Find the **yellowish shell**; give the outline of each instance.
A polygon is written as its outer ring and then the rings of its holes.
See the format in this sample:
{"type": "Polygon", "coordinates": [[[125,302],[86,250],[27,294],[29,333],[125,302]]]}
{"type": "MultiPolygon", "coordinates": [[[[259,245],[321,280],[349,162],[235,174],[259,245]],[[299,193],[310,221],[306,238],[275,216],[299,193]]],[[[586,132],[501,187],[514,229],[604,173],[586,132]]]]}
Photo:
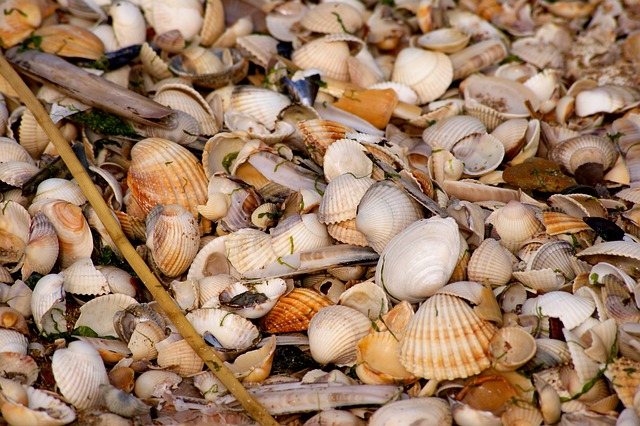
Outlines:
{"type": "Polygon", "coordinates": [[[39,38],[38,48],[45,52],[54,54],[65,57],[82,58],[97,60],[104,54],[104,46],[102,41],[89,30],[74,25],[66,24],[46,26],[34,31],[33,36],[39,38]]]}
{"type": "Polygon", "coordinates": [[[453,79],[453,68],[449,57],[443,53],[439,52],[433,52],[418,48],[405,48],[399,54],[396,60],[391,80],[397,82],[405,84],[415,90],[418,95],[420,105],[434,100],[441,96],[449,86],[453,79]]]}
{"type": "Polygon", "coordinates": [[[163,367],[175,372],[181,376],[189,376],[197,373],[201,371],[204,365],[204,361],[200,357],[192,348],[186,340],[182,339],[168,344],[169,345],[159,347],[157,360],[158,366],[163,367]]]}
{"type": "Polygon", "coordinates": [[[295,288],[290,293],[280,299],[271,311],[264,317],[260,321],[260,328],[268,333],[283,333],[307,330],[309,322],[314,315],[323,308],[334,304],[330,299],[313,290],[305,288],[295,288]]]}
{"type": "Polygon", "coordinates": [[[342,81],[349,81],[348,61],[347,60],[350,56],[350,50],[347,42],[340,40],[332,40],[325,37],[310,42],[295,50],[292,55],[292,60],[295,65],[303,69],[309,69],[314,68],[319,69],[326,73],[329,77],[342,81]]]}

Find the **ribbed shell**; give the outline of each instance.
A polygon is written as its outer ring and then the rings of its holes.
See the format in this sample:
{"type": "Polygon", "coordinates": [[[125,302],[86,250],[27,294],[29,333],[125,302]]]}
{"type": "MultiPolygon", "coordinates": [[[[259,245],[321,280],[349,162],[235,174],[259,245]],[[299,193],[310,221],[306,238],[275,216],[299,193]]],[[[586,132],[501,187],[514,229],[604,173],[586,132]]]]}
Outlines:
{"type": "Polygon", "coordinates": [[[487,218],[487,222],[493,224],[494,229],[500,237],[500,243],[511,252],[515,254],[524,242],[538,232],[542,231],[544,227],[536,217],[534,211],[521,202],[511,200],[505,206],[494,212],[487,218]]]}
{"type": "Polygon", "coordinates": [[[564,213],[551,211],[547,211],[543,213],[544,225],[546,229],[546,233],[550,235],[571,234],[591,229],[581,218],[575,217],[564,213]]]}
{"type": "Polygon", "coordinates": [[[488,349],[490,340],[497,330],[490,322],[479,319],[467,302],[457,297],[443,294],[436,294],[423,303],[402,332],[398,348],[400,361],[408,371],[419,377],[438,380],[451,380],[476,375],[489,367],[488,349]]]}
{"type": "Polygon", "coordinates": [[[206,204],[207,196],[207,180],[199,160],[185,148],[169,140],[158,138],[147,138],[135,144],[131,151],[131,162],[127,177],[127,183],[131,192],[131,196],[141,208],[145,215],[158,204],[178,204],[184,207],[195,216],[198,214],[196,206],[206,204]]]}
{"type": "Polygon", "coordinates": [[[114,315],[119,311],[123,310],[130,305],[139,303],[133,297],[122,294],[110,294],[95,298],[80,307],[81,312],[75,324],[75,328],[82,326],[89,327],[100,336],[107,336],[118,337],[113,322],[114,315]]]}
{"type": "Polygon", "coordinates": [[[17,331],[3,328],[0,328],[0,353],[8,352],[11,353],[17,353],[23,355],[27,355],[28,340],[26,336],[21,333],[17,331]]]}
{"type": "Polygon", "coordinates": [[[173,204],[163,206],[159,205],[149,214],[147,222],[147,237],[146,244],[150,248],[155,263],[164,275],[171,277],[177,277],[188,269],[198,252],[200,239],[199,225],[195,217],[182,206],[173,204]],[[159,209],[157,216],[152,213],[159,209]]]}
{"type": "Polygon", "coordinates": [[[373,163],[366,155],[366,150],[361,144],[354,140],[350,139],[340,139],[328,147],[323,160],[323,169],[326,180],[330,181],[338,176],[347,173],[351,173],[358,177],[370,177],[373,170],[373,163]]]}
{"type": "Polygon", "coordinates": [[[369,333],[370,319],[354,309],[344,306],[335,305],[323,308],[310,321],[308,330],[309,342],[311,354],[315,361],[323,365],[333,363],[339,366],[353,365],[356,361],[356,345],[359,340],[369,333]]]}
{"type": "Polygon", "coordinates": [[[330,224],[356,218],[358,204],[369,187],[376,181],[368,177],[359,178],[350,173],[346,173],[335,178],[328,184],[324,193],[318,212],[318,217],[321,223],[330,224]]]}
{"type": "Polygon", "coordinates": [[[444,426],[451,426],[453,421],[451,410],[448,405],[443,399],[430,397],[431,398],[414,398],[387,403],[382,407],[376,410],[369,421],[369,426],[387,426],[400,423],[408,425],[419,424],[424,424],[444,426]]]}
{"type": "Polygon", "coordinates": [[[191,312],[186,315],[187,319],[201,335],[208,331],[217,339],[224,348],[231,349],[246,349],[253,345],[259,336],[259,332],[256,326],[248,320],[240,316],[221,309],[198,309],[191,312]]]}
{"type": "Polygon", "coordinates": [[[478,102],[494,109],[501,113],[507,118],[528,117],[529,113],[525,105],[525,100],[531,103],[534,110],[538,109],[540,102],[535,93],[522,84],[511,80],[496,77],[472,76],[465,80],[464,93],[465,100],[474,99],[478,102]]]}
{"type": "Polygon", "coordinates": [[[186,340],[182,339],[171,343],[166,346],[161,347],[158,351],[157,362],[159,367],[164,367],[184,377],[193,375],[201,371],[204,365],[202,358],[197,354],[186,340]]]}
{"type": "Polygon", "coordinates": [[[269,234],[250,228],[243,228],[229,235],[225,241],[228,260],[231,264],[238,272],[243,273],[247,271],[263,268],[269,264],[276,261],[278,257],[274,251],[269,234]]]}
{"type": "Polygon", "coordinates": [[[440,147],[450,151],[456,143],[465,137],[477,133],[486,133],[486,128],[484,124],[477,119],[466,115],[457,115],[455,116],[446,118],[425,129],[422,135],[422,139],[428,144],[440,147]]]}
{"type": "Polygon", "coordinates": [[[278,114],[285,108],[291,104],[291,100],[286,96],[280,93],[264,88],[253,86],[244,85],[234,86],[229,105],[230,109],[244,113],[254,118],[265,126],[272,132],[275,128],[275,124],[278,119],[278,114]]]}
{"type": "Polygon", "coordinates": [[[89,344],[81,341],[70,342],[66,349],[59,349],[54,352],[51,362],[52,371],[60,392],[70,404],[81,410],[90,408],[99,405],[101,396],[99,386],[109,383],[106,368],[97,350],[89,344]]]}
{"type": "Polygon", "coordinates": [[[324,164],[324,156],[329,146],[338,140],[345,138],[346,134],[353,131],[353,129],[335,121],[320,119],[312,119],[297,123],[297,127],[303,135],[305,146],[310,156],[315,162],[321,166],[324,164]]]}
{"type": "Polygon", "coordinates": [[[293,215],[289,216],[283,220],[275,227],[270,230],[272,247],[278,257],[285,256],[297,252],[331,245],[332,240],[327,231],[326,226],[319,222],[317,214],[312,213],[301,215],[293,215]]]}
{"type": "Polygon", "coordinates": [[[49,274],[39,279],[35,286],[31,295],[31,310],[34,322],[38,329],[42,331],[42,321],[44,314],[56,304],[64,300],[65,296],[63,285],[63,279],[61,275],[57,274],[49,274]]]}
{"type": "Polygon", "coordinates": [[[363,20],[360,12],[349,4],[340,2],[326,2],[306,11],[300,20],[300,25],[304,28],[310,31],[320,33],[344,33],[342,32],[354,33],[363,26],[363,20]]]}
{"type": "Polygon", "coordinates": [[[344,221],[328,224],[327,229],[329,235],[339,242],[350,245],[364,247],[368,246],[367,240],[363,234],[356,229],[355,219],[350,219],[344,221]]]}
{"type": "Polygon", "coordinates": [[[292,55],[291,59],[295,65],[305,70],[313,68],[322,70],[327,76],[342,81],[349,81],[348,63],[347,59],[351,56],[348,42],[340,40],[332,40],[324,37],[312,41],[295,50],[292,55]]]}
{"type": "Polygon", "coordinates": [[[307,330],[310,321],[313,316],[324,307],[333,305],[333,301],[313,290],[305,288],[294,288],[290,293],[280,299],[271,311],[260,320],[260,328],[265,332],[270,334],[303,331],[307,330]]]}
{"type": "Polygon", "coordinates": [[[493,287],[496,287],[507,284],[511,278],[513,268],[510,257],[503,247],[495,239],[489,238],[484,240],[478,248],[472,254],[467,267],[467,275],[469,280],[478,282],[483,284],[487,283],[493,287]]]}
{"type": "Polygon", "coordinates": [[[454,71],[451,61],[445,53],[428,51],[420,48],[407,47],[400,52],[396,59],[391,79],[392,81],[405,84],[414,89],[418,95],[420,104],[424,104],[440,97],[447,90],[453,79],[454,71]]]}
{"type": "Polygon", "coordinates": [[[0,136],[0,162],[16,161],[17,162],[24,162],[33,164],[34,162],[32,158],[24,147],[8,137],[0,136]]]}
{"type": "Polygon", "coordinates": [[[215,117],[215,113],[211,107],[205,100],[200,93],[191,87],[184,84],[164,84],[155,94],[154,101],[173,109],[182,111],[196,119],[199,124],[201,133],[205,135],[213,135],[217,133],[219,129],[219,125],[215,117]]]}
{"type": "Polygon", "coordinates": [[[582,165],[588,163],[598,163],[603,165],[604,170],[608,170],[615,162],[617,157],[616,145],[606,138],[593,135],[582,135],[563,141],[550,152],[549,158],[565,167],[569,173],[573,174],[582,165]]]}
{"type": "Polygon", "coordinates": [[[80,258],[63,271],[64,283],[63,287],[65,291],[73,294],[96,295],[105,294],[109,292],[109,288],[107,280],[103,274],[95,268],[91,258],[80,258]]]}
{"type": "Polygon", "coordinates": [[[505,153],[504,147],[500,141],[490,134],[475,134],[467,136],[456,143],[452,148],[452,152],[456,158],[463,161],[464,165],[464,173],[472,177],[484,175],[496,169],[502,161],[505,153]]]}
{"type": "Polygon", "coordinates": [[[451,55],[450,58],[453,68],[453,80],[461,79],[466,77],[477,71],[481,70],[504,59],[507,55],[507,48],[503,40],[496,38],[491,38],[474,44],[463,49],[451,55]]]}
{"type": "Polygon", "coordinates": [[[591,316],[595,309],[595,305],[594,301],[588,298],[572,294],[559,291],[552,291],[533,299],[529,299],[522,305],[522,314],[538,315],[540,314],[554,318],[559,318],[567,329],[572,329],[583,323],[585,320],[591,316]]]}

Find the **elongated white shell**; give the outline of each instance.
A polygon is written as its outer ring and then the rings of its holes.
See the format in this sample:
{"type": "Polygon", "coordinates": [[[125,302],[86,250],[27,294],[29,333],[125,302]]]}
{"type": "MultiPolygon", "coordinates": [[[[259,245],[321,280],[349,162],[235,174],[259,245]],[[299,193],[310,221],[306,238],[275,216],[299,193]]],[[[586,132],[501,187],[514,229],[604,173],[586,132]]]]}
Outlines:
{"type": "Polygon", "coordinates": [[[448,282],[457,263],[460,251],[460,236],[456,222],[451,218],[443,219],[439,217],[418,220],[395,236],[387,245],[380,256],[376,269],[376,284],[382,287],[392,299],[404,300],[414,303],[422,301],[436,292],[448,282]]]}

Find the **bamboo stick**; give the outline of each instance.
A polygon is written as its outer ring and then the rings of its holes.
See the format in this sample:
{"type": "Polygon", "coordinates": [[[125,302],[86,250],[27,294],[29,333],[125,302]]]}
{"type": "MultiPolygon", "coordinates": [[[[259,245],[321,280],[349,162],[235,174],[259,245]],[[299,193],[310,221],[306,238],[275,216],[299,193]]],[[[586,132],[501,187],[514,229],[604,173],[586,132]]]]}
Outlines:
{"type": "Polygon", "coordinates": [[[21,78],[6,60],[3,54],[0,54],[0,73],[18,94],[21,100],[32,113],[52,142],[118,248],[124,257],[141,279],[146,287],[177,328],[180,333],[216,376],[242,405],[245,410],[259,423],[265,425],[279,425],[271,416],[243,386],[223,363],[217,354],[210,348],[187,320],[173,300],[134,249],[88,175],[63,136],[51,120],[47,112],[21,78]]]}

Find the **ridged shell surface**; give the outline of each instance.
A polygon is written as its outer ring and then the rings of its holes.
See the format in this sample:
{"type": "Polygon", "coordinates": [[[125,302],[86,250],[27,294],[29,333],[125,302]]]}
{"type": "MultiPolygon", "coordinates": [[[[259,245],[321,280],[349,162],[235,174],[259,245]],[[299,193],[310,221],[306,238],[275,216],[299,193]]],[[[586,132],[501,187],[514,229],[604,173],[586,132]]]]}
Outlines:
{"type": "Polygon", "coordinates": [[[231,349],[246,349],[250,347],[259,336],[259,331],[255,325],[246,319],[240,316],[221,309],[198,309],[191,312],[186,315],[187,319],[201,335],[207,332],[211,333],[220,343],[224,348],[231,349]]]}
{"type": "Polygon", "coordinates": [[[418,95],[420,105],[434,100],[441,96],[449,86],[453,79],[453,67],[451,61],[447,55],[441,52],[435,52],[429,51],[419,48],[413,48],[409,47],[402,50],[397,57],[391,78],[392,81],[405,84],[414,89],[418,95]]]}
{"type": "Polygon", "coordinates": [[[318,217],[321,222],[327,224],[334,223],[356,218],[358,204],[369,187],[376,182],[369,177],[357,177],[350,173],[346,173],[337,177],[330,182],[325,191],[318,212],[318,217]]]}
{"type": "Polygon", "coordinates": [[[61,394],[75,407],[80,410],[94,407],[100,403],[100,385],[109,383],[106,369],[98,352],[94,347],[87,343],[79,341],[70,342],[66,349],[57,349],[52,356],[52,370],[61,394]]]}
{"type": "Polygon", "coordinates": [[[400,361],[408,371],[417,376],[429,379],[448,380],[468,377],[479,373],[489,367],[488,349],[490,340],[497,330],[490,322],[482,320],[475,314],[472,307],[465,301],[457,297],[444,294],[436,294],[423,303],[401,334],[399,349],[400,361]]]}
{"type": "Polygon", "coordinates": [[[448,282],[456,266],[460,251],[460,237],[457,224],[453,218],[444,219],[437,217],[418,220],[391,239],[381,254],[376,269],[376,284],[384,288],[389,296],[397,300],[404,300],[414,303],[422,301],[436,292],[448,282]]]}
{"type": "Polygon", "coordinates": [[[317,68],[323,71],[330,77],[342,81],[349,81],[347,58],[351,57],[348,43],[344,41],[335,41],[327,40],[326,37],[318,39],[312,41],[295,50],[291,57],[294,64],[303,69],[317,68]]]}
{"type": "Polygon", "coordinates": [[[511,259],[503,247],[495,239],[489,238],[484,240],[480,246],[475,250],[471,256],[467,269],[468,279],[474,281],[496,287],[507,284],[511,278],[513,268],[512,266],[511,259]]]}
{"type": "Polygon", "coordinates": [[[333,301],[313,290],[305,288],[294,288],[290,293],[281,298],[271,311],[264,317],[260,321],[260,328],[267,333],[283,333],[301,331],[307,330],[310,321],[313,316],[324,307],[333,305],[333,301]]]}
{"type": "Polygon", "coordinates": [[[59,259],[62,267],[65,268],[69,266],[78,259],[91,256],[93,249],[93,239],[89,225],[83,215],[81,208],[65,201],[52,201],[43,205],[41,211],[48,218],[55,230],[58,237],[59,245],[59,259]]]}
{"type": "Polygon", "coordinates": [[[446,401],[439,398],[429,397],[431,398],[415,398],[397,401],[386,404],[375,412],[369,421],[369,426],[389,426],[399,424],[411,425],[418,424],[446,426],[451,426],[453,422],[451,411],[446,401]]]}
{"type": "Polygon", "coordinates": [[[326,2],[308,10],[302,17],[300,21],[300,25],[308,30],[319,33],[338,33],[347,32],[352,33],[358,30],[363,24],[361,13],[352,6],[346,3],[338,2],[326,2]]]}
{"type": "Polygon", "coordinates": [[[525,241],[530,238],[536,233],[542,231],[544,228],[542,224],[536,217],[534,211],[521,202],[511,200],[505,206],[494,212],[487,218],[487,222],[493,224],[494,229],[500,237],[500,244],[513,253],[517,252],[525,241]]]}
{"type": "Polygon", "coordinates": [[[292,215],[279,222],[278,225],[270,230],[271,236],[271,242],[276,255],[280,257],[302,251],[331,245],[332,240],[328,233],[325,225],[319,222],[317,214],[312,213],[301,215],[292,215]]]}
{"type": "Polygon", "coordinates": [[[208,183],[201,164],[196,157],[185,148],[169,140],[158,138],[148,138],[135,144],[131,151],[131,163],[128,171],[127,182],[131,191],[131,196],[146,215],[156,204],[180,204],[195,216],[198,214],[196,206],[206,204],[208,183]]]}

